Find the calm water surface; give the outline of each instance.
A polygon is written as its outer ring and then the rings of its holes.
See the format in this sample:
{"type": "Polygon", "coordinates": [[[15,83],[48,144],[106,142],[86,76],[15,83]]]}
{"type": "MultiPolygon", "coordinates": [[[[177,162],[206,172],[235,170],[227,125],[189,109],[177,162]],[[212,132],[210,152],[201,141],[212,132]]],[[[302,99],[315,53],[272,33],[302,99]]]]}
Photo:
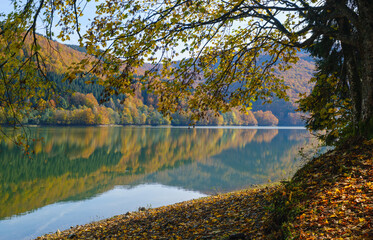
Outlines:
{"type": "Polygon", "coordinates": [[[231,191],[252,185],[281,180],[292,175],[299,166],[297,155],[300,148],[315,142],[305,129],[280,129],[270,128],[266,129],[244,128],[194,128],[112,127],[86,127],[42,128],[30,128],[30,133],[33,138],[42,140],[36,141],[32,147],[35,152],[32,159],[28,159],[15,145],[2,139],[0,145],[0,239],[31,239],[49,232],[66,229],[73,226],[90,222],[136,210],[140,207],[157,207],[221,192],[231,191]]]}

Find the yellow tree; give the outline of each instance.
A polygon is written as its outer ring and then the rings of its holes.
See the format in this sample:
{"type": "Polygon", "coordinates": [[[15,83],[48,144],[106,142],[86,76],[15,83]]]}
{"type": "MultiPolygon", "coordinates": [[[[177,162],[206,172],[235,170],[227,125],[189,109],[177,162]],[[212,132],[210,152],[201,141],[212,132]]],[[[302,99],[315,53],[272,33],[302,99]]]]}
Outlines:
{"type": "MultiPolygon", "coordinates": [[[[3,70],[3,78],[7,81],[2,90],[6,94],[6,87],[14,79],[22,90],[23,75],[17,74],[17,69],[23,68],[26,73],[33,73],[31,82],[44,74],[38,47],[36,33],[37,19],[41,18],[45,24],[46,36],[52,37],[55,16],[59,18],[57,25],[62,28],[57,37],[62,40],[68,40],[74,31],[78,34],[81,47],[85,47],[91,59],[85,59],[71,68],[67,78],[72,79],[83,74],[89,61],[92,67],[89,73],[100,78],[99,83],[105,86],[106,97],[119,93],[134,93],[134,85],[141,81],[146,88],[160,96],[158,100],[159,111],[168,114],[187,107],[192,113],[193,121],[204,116],[209,109],[219,112],[225,112],[238,105],[244,111],[250,107],[252,101],[260,99],[270,102],[273,97],[286,98],[284,82],[273,74],[273,66],[284,71],[297,60],[296,53],[299,49],[314,46],[325,46],[323,39],[330,39],[332,48],[341,53],[338,76],[332,78],[333,72],[327,72],[326,76],[338,90],[346,88],[341,100],[342,106],[330,108],[331,119],[339,119],[347,115],[347,120],[340,127],[352,126],[354,136],[373,136],[373,22],[372,16],[373,6],[370,0],[275,0],[230,0],[226,1],[196,0],[150,0],[111,0],[100,2],[96,8],[96,14],[86,32],[81,31],[80,20],[85,4],[91,0],[76,1],[14,0],[15,12],[3,17],[0,34],[4,50],[0,64],[3,70]],[[19,48],[23,46],[28,35],[32,35],[31,54],[25,58],[19,58],[19,48]],[[154,67],[144,73],[143,79],[135,79],[136,69],[150,61],[154,67]],[[344,108],[346,104],[351,104],[353,110],[342,113],[338,110],[344,108]],[[185,54],[183,59],[174,61],[180,54],[185,54]]],[[[9,103],[25,101],[25,98],[8,98],[4,100],[9,103]]],[[[318,110],[309,106],[313,101],[306,101],[304,109],[311,112],[318,110]]],[[[316,124],[318,129],[328,129],[335,127],[327,124],[316,124]]],[[[333,95],[327,95],[324,102],[333,103],[333,95]]],[[[325,73],[320,75],[320,79],[325,78],[325,73]]],[[[318,115],[310,115],[317,119],[318,115]]],[[[315,55],[321,52],[316,50],[315,55]]]]}

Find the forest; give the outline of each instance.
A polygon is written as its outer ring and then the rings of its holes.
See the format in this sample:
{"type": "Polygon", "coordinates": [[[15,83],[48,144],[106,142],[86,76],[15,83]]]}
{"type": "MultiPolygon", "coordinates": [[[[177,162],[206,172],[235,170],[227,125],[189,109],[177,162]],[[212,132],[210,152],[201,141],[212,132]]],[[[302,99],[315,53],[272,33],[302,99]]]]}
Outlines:
{"type": "MultiPolygon", "coordinates": [[[[42,98],[30,98],[31,105],[30,109],[23,109],[15,114],[5,107],[0,107],[0,124],[5,125],[23,124],[50,125],[106,125],[110,124],[131,125],[162,125],[185,126],[193,125],[208,126],[303,126],[304,123],[301,118],[301,114],[295,111],[300,93],[308,92],[310,88],[307,82],[313,71],[313,60],[305,53],[299,53],[300,60],[293,68],[286,72],[277,71],[278,74],[283,76],[289,88],[288,92],[290,101],[274,98],[271,104],[265,104],[259,100],[254,103],[251,110],[243,114],[237,106],[228,112],[216,114],[212,111],[208,111],[205,117],[197,121],[192,120],[191,114],[186,111],[173,113],[169,116],[163,116],[158,110],[158,96],[143,90],[140,83],[134,86],[134,94],[123,94],[113,95],[108,98],[103,97],[105,87],[89,79],[90,77],[80,77],[71,82],[67,81],[65,76],[72,61],[78,61],[84,57],[85,50],[75,45],[66,45],[53,41],[49,41],[39,34],[38,38],[42,47],[43,54],[49,56],[47,77],[53,84],[52,91],[42,98]],[[51,48],[60,51],[55,52],[51,48]]],[[[137,70],[140,75],[145,71],[145,66],[137,70]]],[[[26,49],[22,52],[27,55],[28,50],[26,49]]]]}

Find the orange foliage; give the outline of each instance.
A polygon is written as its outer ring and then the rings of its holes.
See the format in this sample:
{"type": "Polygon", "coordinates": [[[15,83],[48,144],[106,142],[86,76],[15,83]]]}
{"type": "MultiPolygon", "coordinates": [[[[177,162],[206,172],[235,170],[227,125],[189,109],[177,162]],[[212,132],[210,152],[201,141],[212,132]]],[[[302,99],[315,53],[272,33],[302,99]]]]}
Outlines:
{"type": "Polygon", "coordinates": [[[254,115],[260,125],[267,126],[274,126],[278,124],[279,120],[273,115],[271,111],[266,111],[264,112],[261,110],[254,112],[254,115]]]}

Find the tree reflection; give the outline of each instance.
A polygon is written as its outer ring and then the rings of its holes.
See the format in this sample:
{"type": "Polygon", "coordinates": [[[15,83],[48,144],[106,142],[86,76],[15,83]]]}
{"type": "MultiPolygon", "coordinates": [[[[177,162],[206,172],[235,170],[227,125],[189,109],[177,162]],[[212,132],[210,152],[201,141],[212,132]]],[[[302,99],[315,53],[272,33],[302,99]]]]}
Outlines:
{"type": "Polygon", "coordinates": [[[0,141],[0,205],[0,218],[22,213],[59,201],[72,200],[88,198],[112,188],[117,185],[134,185],[141,182],[157,182],[211,193],[213,189],[227,191],[254,183],[263,183],[269,179],[275,180],[282,176],[284,171],[294,168],[294,156],[299,146],[303,145],[305,141],[309,141],[308,134],[304,129],[291,132],[274,129],[263,130],[251,129],[166,128],[126,127],[70,127],[68,128],[31,128],[33,138],[44,140],[35,142],[33,148],[35,152],[32,159],[29,159],[13,145],[4,140],[0,141]]]}

